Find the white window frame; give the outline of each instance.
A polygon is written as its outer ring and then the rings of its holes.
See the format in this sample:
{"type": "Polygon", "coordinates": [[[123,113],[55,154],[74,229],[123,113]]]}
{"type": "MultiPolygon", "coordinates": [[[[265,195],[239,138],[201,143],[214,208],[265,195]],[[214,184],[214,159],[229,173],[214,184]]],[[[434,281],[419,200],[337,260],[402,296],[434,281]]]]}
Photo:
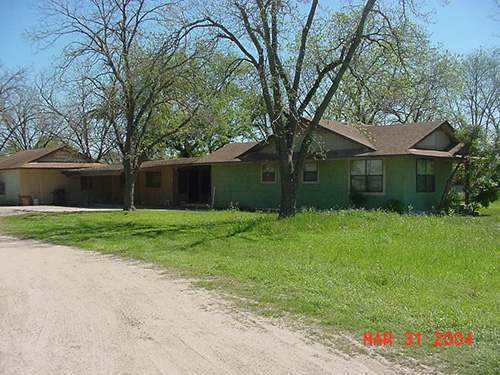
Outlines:
{"type": "Polygon", "coordinates": [[[305,162],[304,167],[304,171],[302,171],[302,183],[307,184],[318,184],[320,180],[320,173],[319,162],[305,162]],[[307,165],[308,164],[315,164],[317,169],[317,180],[313,181],[306,181],[304,180],[305,172],[305,165],[307,165]]]}
{"type": "Polygon", "coordinates": [[[357,159],[349,159],[347,160],[348,164],[347,172],[347,182],[348,190],[349,192],[353,192],[351,189],[351,161],[373,160],[381,160],[382,162],[382,191],[380,192],[359,192],[360,194],[368,196],[385,196],[386,194],[386,162],[384,158],[369,158],[361,159],[355,158],[357,159]]]}
{"type": "Polygon", "coordinates": [[[276,163],[272,163],[266,162],[268,163],[261,163],[260,174],[261,183],[264,184],[272,184],[276,183],[277,179],[277,172],[276,163]],[[263,169],[265,165],[272,165],[274,169],[274,180],[272,181],[264,181],[263,178],[263,169]]]}

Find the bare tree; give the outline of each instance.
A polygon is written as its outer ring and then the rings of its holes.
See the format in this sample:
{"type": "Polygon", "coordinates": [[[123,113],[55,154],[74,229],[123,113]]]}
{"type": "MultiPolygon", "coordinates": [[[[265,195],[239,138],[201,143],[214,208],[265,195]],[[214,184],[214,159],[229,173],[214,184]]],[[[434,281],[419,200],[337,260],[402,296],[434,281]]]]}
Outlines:
{"type": "Polygon", "coordinates": [[[462,125],[480,125],[485,129],[487,136],[490,140],[498,144],[500,141],[500,50],[496,49],[490,50],[481,49],[466,56],[462,59],[461,70],[462,86],[456,99],[456,108],[462,121],[462,125]]]}
{"type": "Polygon", "coordinates": [[[101,103],[92,83],[87,77],[84,71],[78,71],[68,81],[62,77],[50,77],[37,84],[46,111],[57,120],[61,127],[60,135],[61,141],[91,159],[101,161],[109,156],[112,151],[117,151],[112,127],[110,121],[101,116],[101,103]]]}
{"type": "Polygon", "coordinates": [[[19,92],[21,88],[21,84],[25,75],[25,71],[21,69],[13,71],[6,70],[0,62],[0,155],[1,155],[5,147],[11,138],[15,129],[11,127],[12,121],[12,113],[10,113],[16,101],[14,98],[19,92]]]}
{"type": "Polygon", "coordinates": [[[189,68],[185,63],[199,56],[197,45],[189,42],[189,35],[195,25],[182,23],[182,14],[176,14],[178,3],[173,1],[119,0],[104,1],[98,0],[74,1],[48,0],[44,6],[44,23],[32,36],[49,45],[59,39],[69,40],[64,51],[63,69],[78,61],[92,68],[93,74],[86,77],[101,101],[100,118],[109,121],[114,131],[116,141],[123,158],[125,185],[124,209],[134,210],[134,195],[135,183],[141,164],[162,141],[186,125],[198,108],[196,101],[178,97],[170,90],[176,81],[189,75],[189,68]],[[175,124],[156,123],[154,114],[164,103],[175,103],[179,106],[184,106],[185,119],[175,124]]]}
{"type": "MultiPolygon", "coordinates": [[[[270,121],[280,166],[281,192],[280,217],[287,217],[295,214],[298,188],[302,170],[316,129],[332,98],[337,91],[344,75],[354,60],[362,57],[357,54],[358,47],[364,39],[377,43],[391,27],[376,0],[367,0],[362,4],[354,5],[357,16],[352,23],[346,25],[343,34],[334,40],[320,41],[333,21],[317,18],[318,0],[311,1],[307,12],[303,12],[305,5],[294,1],[280,0],[235,0],[214,2],[216,8],[224,10],[218,16],[214,15],[216,11],[213,7],[206,12],[206,25],[217,30],[219,38],[229,41],[240,52],[241,58],[252,66],[259,78],[260,88],[270,121]],[[375,19],[378,24],[376,31],[365,33],[365,24],[375,19]],[[316,43],[327,43],[328,47],[320,53],[316,43]],[[289,45],[298,46],[290,51],[289,45]],[[310,117],[307,121],[304,116],[310,117]]],[[[406,7],[412,8],[413,4],[409,2],[403,2],[403,13],[406,7]]]]}
{"type": "Polygon", "coordinates": [[[60,129],[52,116],[44,111],[40,97],[37,91],[28,81],[24,71],[18,71],[8,76],[3,75],[9,79],[2,80],[2,86],[0,122],[0,151],[15,152],[21,150],[25,150],[42,147],[45,147],[51,143],[58,143],[59,137],[60,129]]]}

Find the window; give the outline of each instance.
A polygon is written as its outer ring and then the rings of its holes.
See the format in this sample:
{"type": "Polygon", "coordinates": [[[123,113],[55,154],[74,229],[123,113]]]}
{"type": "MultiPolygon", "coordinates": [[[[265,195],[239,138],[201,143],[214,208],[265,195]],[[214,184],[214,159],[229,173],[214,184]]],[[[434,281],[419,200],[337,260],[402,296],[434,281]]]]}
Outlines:
{"type": "Polygon", "coordinates": [[[149,188],[160,188],[161,186],[161,172],[157,171],[158,172],[146,172],[146,187],[149,188]]]}
{"type": "Polygon", "coordinates": [[[361,192],[383,192],[383,165],[382,160],[351,160],[350,177],[350,185],[352,191],[361,192]]]}
{"type": "Polygon", "coordinates": [[[274,183],[276,180],[275,164],[271,164],[269,163],[267,164],[262,164],[261,167],[261,182],[264,183],[274,183]]]}
{"type": "Polygon", "coordinates": [[[93,177],[85,176],[81,176],[80,179],[80,189],[83,190],[93,190],[93,177]]]}
{"type": "Polygon", "coordinates": [[[435,181],[434,160],[424,159],[416,159],[416,192],[435,192],[435,181]]]}
{"type": "Polygon", "coordinates": [[[0,195],[6,195],[6,182],[5,173],[1,173],[0,171],[0,195]]]}
{"type": "Polygon", "coordinates": [[[302,175],[302,178],[303,182],[319,182],[318,163],[305,163],[304,167],[304,171],[302,175]]]}

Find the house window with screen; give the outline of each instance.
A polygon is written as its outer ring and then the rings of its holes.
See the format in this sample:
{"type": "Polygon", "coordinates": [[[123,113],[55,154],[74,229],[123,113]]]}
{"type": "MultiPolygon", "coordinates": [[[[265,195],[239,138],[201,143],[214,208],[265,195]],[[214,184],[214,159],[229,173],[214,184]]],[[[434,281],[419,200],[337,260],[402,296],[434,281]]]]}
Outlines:
{"type": "Polygon", "coordinates": [[[305,163],[302,178],[303,176],[303,182],[307,182],[311,183],[318,182],[319,180],[319,172],[318,163],[305,163]]]}
{"type": "Polygon", "coordinates": [[[93,177],[87,176],[81,176],[80,179],[80,189],[83,190],[93,190],[93,177]]]}
{"type": "Polygon", "coordinates": [[[149,188],[160,188],[161,186],[161,172],[157,171],[153,172],[146,172],[146,187],[149,188]]]}
{"type": "Polygon", "coordinates": [[[275,164],[267,163],[269,164],[262,164],[261,167],[261,182],[264,183],[273,183],[276,181],[276,177],[275,164]]]}
{"type": "Polygon", "coordinates": [[[6,195],[6,182],[5,173],[1,173],[0,171],[0,195],[6,195]]]}
{"type": "Polygon", "coordinates": [[[351,190],[357,192],[383,192],[383,165],[382,160],[352,160],[350,167],[350,182],[351,190]]]}
{"type": "Polygon", "coordinates": [[[435,177],[434,160],[424,159],[416,159],[416,192],[435,192],[435,177]]]}

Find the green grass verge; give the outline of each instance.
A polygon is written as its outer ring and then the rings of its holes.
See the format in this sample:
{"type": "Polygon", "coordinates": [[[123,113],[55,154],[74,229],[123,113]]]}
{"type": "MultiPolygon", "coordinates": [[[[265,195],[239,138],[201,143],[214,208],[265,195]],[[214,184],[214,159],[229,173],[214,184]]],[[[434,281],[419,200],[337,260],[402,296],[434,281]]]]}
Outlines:
{"type": "Polygon", "coordinates": [[[207,212],[151,211],[28,215],[4,218],[0,222],[1,231],[8,234],[39,239],[153,262],[202,279],[201,286],[219,289],[239,298],[260,313],[267,315],[286,315],[299,318],[319,333],[328,336],[338,332],[346,334],[362,344],[364,331],[390,331],[394,336],[394,345],[389,348],[378,348],[378,353],[403,361],[409,357],[447,372],[470,374],[497,374],[500,367],[500,204],[495,204],[480,217],[442,217],[392,214],[383,212],[345,211],[323,213],[307,212],[290,219],[277,221],[274,214],[248,213],[233,211],[207,212]],[[436,331],[472,333],[474,345],[434,346],[436,331]],[[403,334],[407,332],[421,332],[421,346],[405,346],[403,334]]]}

